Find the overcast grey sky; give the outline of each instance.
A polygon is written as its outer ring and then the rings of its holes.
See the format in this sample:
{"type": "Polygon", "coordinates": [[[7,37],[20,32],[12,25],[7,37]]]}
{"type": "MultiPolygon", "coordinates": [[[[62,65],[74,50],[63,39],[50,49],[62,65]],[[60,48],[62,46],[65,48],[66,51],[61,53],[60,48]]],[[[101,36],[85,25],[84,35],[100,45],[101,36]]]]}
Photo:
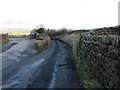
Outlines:
{"type": "Polygon", "coordinates": [[[37,25],[44,24],[46,28],[59,28],[57,29],[64,27],[74,29],[87,29],[101,27],[105,27],[118,25],[118,1],[120,0],[0,0],[0,28],[35,28],[37,25]]]}

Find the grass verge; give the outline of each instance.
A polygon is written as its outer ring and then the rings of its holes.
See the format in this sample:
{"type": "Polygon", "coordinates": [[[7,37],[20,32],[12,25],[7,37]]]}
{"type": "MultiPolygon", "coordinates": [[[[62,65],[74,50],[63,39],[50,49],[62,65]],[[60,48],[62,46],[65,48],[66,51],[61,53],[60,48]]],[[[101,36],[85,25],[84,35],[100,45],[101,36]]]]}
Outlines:
{"type": "Polygon", "coordinates": [[[84,88],[104,88],[104,87],[99,81],[98,77],[96,77],[95,73],[92,72],[91,68],[89,68],[81,57],[77,56],[73,57],[75,58],[76,67],[76,71],[78,75],[79,79],[80,77],[80,82],[82,83],[84,88]]]}
{"type": "Polygon", "coordinates": [[[9,40],[0,40],[0,44],[4,44],[9,42],[9,40]]]}

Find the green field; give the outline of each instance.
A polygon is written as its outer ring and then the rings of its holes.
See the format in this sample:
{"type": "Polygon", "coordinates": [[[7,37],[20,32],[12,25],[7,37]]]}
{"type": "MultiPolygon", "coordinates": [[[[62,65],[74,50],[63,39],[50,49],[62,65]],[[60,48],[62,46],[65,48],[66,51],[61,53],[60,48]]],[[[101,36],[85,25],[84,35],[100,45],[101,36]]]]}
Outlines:
{"type": "Polygon", "coordinates": [[[25,35],[29,35],[32,30],[31,28],[31,30],[29,29],[30,30],[26,29],[20,29],[22,30],[16,29],[12,29],[6,30],[0,29],[0,34],[4,34],[8,33],[10,35],[20,36],[25,35]]]}

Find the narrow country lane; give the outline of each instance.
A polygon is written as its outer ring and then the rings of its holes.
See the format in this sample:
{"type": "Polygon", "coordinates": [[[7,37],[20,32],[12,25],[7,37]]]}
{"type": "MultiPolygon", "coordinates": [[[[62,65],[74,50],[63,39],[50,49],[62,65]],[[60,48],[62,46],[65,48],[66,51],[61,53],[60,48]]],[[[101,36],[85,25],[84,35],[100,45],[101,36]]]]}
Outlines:
{"type": "Polygon", "coordinates": [[[78,81],[77,77],[75,73],[74,66],[73,62],[70,56],[70,52],[67,46],[60,42],[60,41],[55,40],[51,42],[51,46],[47,49],[45,50],[41,53],[36,54],[32,56],[25,58],[20,62],[13,64],[7,68],[4,68],[2,72],[3,85],[1,86],[4,88],[80,88],[80,84],[78,81]]]}

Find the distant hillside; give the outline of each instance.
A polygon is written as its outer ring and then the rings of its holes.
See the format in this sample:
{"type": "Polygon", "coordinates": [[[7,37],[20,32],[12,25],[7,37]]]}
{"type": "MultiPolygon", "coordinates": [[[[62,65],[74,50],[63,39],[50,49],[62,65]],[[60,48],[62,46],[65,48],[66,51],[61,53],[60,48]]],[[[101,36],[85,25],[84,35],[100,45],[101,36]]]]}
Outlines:
{"type": "Polygon", "coordinates": [[[0,29],[0,34],[3,34],[8,33],[10,35],[20,36],[25,35],[29,35],[32,30],[33,29],[0,29]]]}

